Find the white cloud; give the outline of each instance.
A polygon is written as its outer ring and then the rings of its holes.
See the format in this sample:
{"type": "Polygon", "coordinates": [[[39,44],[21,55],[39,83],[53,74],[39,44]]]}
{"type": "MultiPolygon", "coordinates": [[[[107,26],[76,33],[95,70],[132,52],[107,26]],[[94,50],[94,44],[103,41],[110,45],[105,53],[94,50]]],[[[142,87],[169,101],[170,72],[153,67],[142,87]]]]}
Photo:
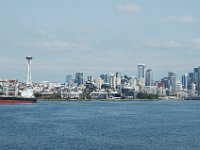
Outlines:
{"type": "Polygon", "coordinates": [[[181,44],[174,40],[170,40],[156,39],[149,39],[144,42],[145,46],[155,48],[174,48],[181,47],[181,44]]]}
{"type": "Polygon", "coordinates": [[[141,9],[139,6],[133,3],[129,3],[131,4],[122,5],[118,6],[118,11],[127,13],[131,13],[140,11],[141,9]]]}
{"type": "Polygon", "coordinates": [[[160,22],[169,23],[177,23],[186,24],[190,24],[194,22],[193,18],[191,17],[193,16],[163,16],[165,17],[161,17],[159,20],[160,22]]]}

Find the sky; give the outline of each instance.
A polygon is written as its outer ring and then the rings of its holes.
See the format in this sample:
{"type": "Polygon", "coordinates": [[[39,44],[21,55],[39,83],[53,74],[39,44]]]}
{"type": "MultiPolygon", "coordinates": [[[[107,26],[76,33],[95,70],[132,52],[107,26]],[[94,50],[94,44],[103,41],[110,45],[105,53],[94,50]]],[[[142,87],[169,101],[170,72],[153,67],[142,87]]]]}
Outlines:
{"type": "Polygon", "coordinates": [[[176,72],[178,79],[183,74],[193,71],[193,68],[200,66],[199,62],[200,54],[200,0],[0,0],[0,78],[17,79],[21,81],[26,81],[27,71],[27,65],[26,56],[32,56],[32,79],[34,82],[43,81],[56,81],[65,82],[65,76],[69,74],[73,75],[77,72],[83,72],[85,76],[89,75],[96,76],[103,73],[118,72],[132,76],[137,76],[137,64],[141,63],[146,64],[147,68],[154,71],[155,80],[159,80],[163,77],[167,75],[169,71],[176,72]]]}

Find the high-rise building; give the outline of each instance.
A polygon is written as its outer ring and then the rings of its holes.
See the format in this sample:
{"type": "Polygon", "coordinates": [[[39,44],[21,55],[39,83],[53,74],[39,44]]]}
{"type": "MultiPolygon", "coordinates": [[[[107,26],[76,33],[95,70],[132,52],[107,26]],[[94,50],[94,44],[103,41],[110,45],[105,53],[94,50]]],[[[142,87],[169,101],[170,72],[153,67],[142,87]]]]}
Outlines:
{"type": "Polygon", "coordinates": [[[103,85],[103,80],[99,77],[98,77],[94,79],[95,84],[97,88],[97,89],[101,89],[102,83],[103,85]]]}
{"type": "Polygon", "coordinates": [[[146,72],[146,76],[145,83],[146,86],[153,86],[154,84],[153,77],[153,73],[152,69],[148,69],[146,72]]]}
{"type": "Polygon", "coordinates": [[[108,80],[111,87],[111,88],[115,89],[116,87],[116,78],[115,74],[111,73],[109,73],[108,76],[108,80]]]}
{"type": "Polygon", "coordinates": [[[121,84],[121,74],[118,72],[116,72],[116,86],[120,86],[121,84]]]}
{"type": "Polygon", "coordinates": [[[196,78],[195,81],[196,79],[197,90],[199,97],[200,95],[200,65],[199,67],[194,69],[196,69],[195,76],[196,74],[196,78]]]}
{"type": "Polygon", "coordinates": [[[138,64],[137,67],[137,77],[140,79],[141,78],[145,79],[145,71],[146,65],[144,64],[138,64]]]}
{"type": "Polygon", "coordinates": [[[194,68],[194,82],[197,83],[198,81],[198,76],[199,68],[194,68]]]}
{"type": "Polygon", "coordinates": [[[66,83],[71,83],[72,81],[72,75],[67,75],[66,78],[66,83]]]}
{"type": "Polygon", "coordinates": [[[145,85],[145,81],[146,73],[145,69],[146,71],[146,65],[144,64],[138,64],[137,67],[137,75],[139,82],[140,80],[140,84],[143,88],[145,85]]]}
{"type": "Polygon", "coordinates": [[[184,74],[183,76],[182,74],[182,84],[184,89],[187,90],[188,88],[188,74],[184,74]]]}
{"type": "Polygon", "coordinates": [[[81,72],[77,72],[75,76],[75,84],[76,82],[78,86],[82,84],[84,84],[83,73],[81,72]]]}
{"type": "Polygon", "coordinates": [[[171,91],[172,95],[176,94],[176,73],[172,72],[170,72],[168,73],[169,81],[169,90],[171,91]]]}
{"type": "Polygon", "coordinates": [[[103,81],[104,83],[108,83],[108,78],[107,74],[101,74],[100,77],[103,81]]]}

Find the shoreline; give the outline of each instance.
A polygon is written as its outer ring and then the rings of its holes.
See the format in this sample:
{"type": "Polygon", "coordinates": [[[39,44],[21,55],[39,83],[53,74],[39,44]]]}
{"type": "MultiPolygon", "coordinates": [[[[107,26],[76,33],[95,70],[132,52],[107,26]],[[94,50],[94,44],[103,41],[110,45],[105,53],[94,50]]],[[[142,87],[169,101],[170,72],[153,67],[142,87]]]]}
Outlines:
{"type": "Polygon", "coordinates": [[[159,99],[37,99],[40,101],[154,101],[169,100],[173,100],[171,101],[176,100],[177,100],[181,101],[185,99],[177,99],[179,98],[175,99],[167,99],[165,98],[161,99],[157,98],[159,99]]]}

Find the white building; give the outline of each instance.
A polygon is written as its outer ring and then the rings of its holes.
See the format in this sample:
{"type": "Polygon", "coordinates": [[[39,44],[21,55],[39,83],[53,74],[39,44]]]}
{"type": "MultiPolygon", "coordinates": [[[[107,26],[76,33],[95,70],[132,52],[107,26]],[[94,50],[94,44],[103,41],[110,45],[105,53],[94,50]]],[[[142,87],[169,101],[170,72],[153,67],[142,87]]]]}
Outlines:
{"type": "Polygon", "coordinates": [[[103,84],[103,80],[99,77],[98,77],[94,79],[94,82],[97,88],[97,89],[101,89],[101,85],[103,84]]]}

